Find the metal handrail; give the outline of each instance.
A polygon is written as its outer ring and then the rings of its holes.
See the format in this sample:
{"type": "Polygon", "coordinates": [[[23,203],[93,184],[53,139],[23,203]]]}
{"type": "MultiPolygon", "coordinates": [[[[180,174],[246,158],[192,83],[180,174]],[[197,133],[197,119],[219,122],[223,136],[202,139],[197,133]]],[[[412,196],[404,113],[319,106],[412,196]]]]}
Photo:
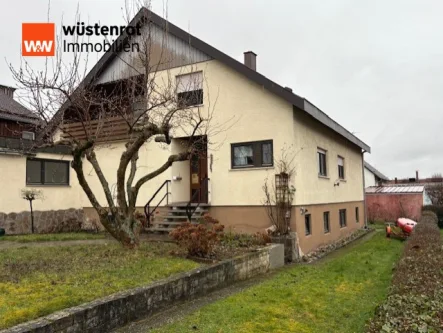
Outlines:
{"type": "Polygon", "coordinates": [[[192,203],[196,197],[196,195],[201,193],[202,187],[202,185],[206,185],[207,194],[209,195],[208,187],[208,183],[210,179],[208,177],[204,177],[206,178],[203,178],[199,188],[197,190],[193,195],[185,208],[187,217],[188,217],[188,221],[191,222],[192,215],[194,214],[194,213],[198,208],[200,204],[200,202],[199,201],[195,207],[196,208],[192,207],[192,203]],[[195,208],[193,210],[192,209],[192,208],[195,208]]]}
{"type": "Polygon", "coordinates": [[[156,191],[151,198],[144,207],[144,210],[147,222],[148,229],[151,225],[151,218],[154,213],[156,210],[166,197],[166,203],[169,204],[169,184],[172,180],[165,180],[163,184],[156,191]],[[152,201],[160,191],[166,184],[166,193],[158,203],[155,208],[151,211],[150,204],[152,201]]]}

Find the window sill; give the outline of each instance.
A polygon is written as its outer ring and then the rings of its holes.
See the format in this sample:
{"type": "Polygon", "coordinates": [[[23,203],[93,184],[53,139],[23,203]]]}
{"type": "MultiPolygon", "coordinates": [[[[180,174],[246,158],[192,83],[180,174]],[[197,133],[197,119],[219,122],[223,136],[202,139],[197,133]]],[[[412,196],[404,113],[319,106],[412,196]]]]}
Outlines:
{"type": "Polygon", "coordinates": [[[184,109],[187,108],[193,108],[202,107],[205,105],[203,104],[198,104],[194,105],[190,105],[181,107],[184,109]]]}
{"type": "Polygon", "coordinates": [[[331,178],[328,176],[318,175],[318,178],[323,179],[329,180],[331,178]]]}
{"type": "Polygon", "coordinates": [[[340,179],[339,178],[340,182],[345,182],[346,184],[347,180],[345,179],[340,179]]]}
{"type": "Polygon", "coordinates": [[[330,233],[330,231],[326,232],[324,232],[325,235],[329,235],[330,233]]]}
{"type": "Polygon", "coordinates": [[[305,237],[309,237],[312,236],[312,232],[311,234],[305,234],[305,237]]]}
{"type": "Polygon", "coordinates": [[[261,170],[267,170],[274,169],[274,166],[260,167],[251,167],[247,166],[249,167],[244,167],[232,168],[228,170],[231,171],[244,171],[261,170]]]}
{"type": "Polygon", "coordinates": [[[26,187],[71,187],[71,185],[67,184],[26,184],[26,187]]]}
{"type": "Polygon", "coordinates": [[[340,229],[348,228],[346,227],[348,226],[344,226],[340,227],[340,229]]]}

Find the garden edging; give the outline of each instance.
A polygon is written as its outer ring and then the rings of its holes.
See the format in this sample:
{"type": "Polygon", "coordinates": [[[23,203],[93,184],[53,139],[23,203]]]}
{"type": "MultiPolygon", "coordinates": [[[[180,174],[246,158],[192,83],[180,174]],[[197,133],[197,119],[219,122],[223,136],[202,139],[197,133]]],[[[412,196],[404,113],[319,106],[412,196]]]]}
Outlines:
{"type": "Polygon", "coordinates": [[[302,261],[305,262],[310,263],[320,259],[333,252],[354,242],[360,239],[366,235],[376,230],[369,228],[367,229],[360,229],[337,241],[327,245],[321,246],[315,250],[307,254],[302,257],[302,261]]]}
{"type": "Polygon", "coordinates": [[[164,279],[148,285],[121,292],[84,304],[53,313],[53,314],[0,331],[0,333],[67,333],[88,332],[101,333],[120,327],[132,321],[146,317],[174,303],[184,299],[190,299],[194,297],[228,285],[234,282],[248,279],[284,265],[284,249],[282,244],[272,244],[254,252],[204,267],[199,268],[164,279]]]}

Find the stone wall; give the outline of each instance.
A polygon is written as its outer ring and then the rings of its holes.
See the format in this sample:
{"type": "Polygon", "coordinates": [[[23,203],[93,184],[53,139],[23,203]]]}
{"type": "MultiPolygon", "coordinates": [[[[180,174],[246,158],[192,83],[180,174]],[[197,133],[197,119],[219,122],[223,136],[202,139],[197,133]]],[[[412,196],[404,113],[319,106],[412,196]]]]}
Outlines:
{"type": "MultiPolygon", "coordinates": [[[[42,211],[34,211],[34,233],[50,233],[65,232],[85,230],[93,230],[95,227],[91,224],[85,224],[83,209],[73,209],[42,211]]],[[[31,233],[31,215],[29,211],[25,211],[18,213],[8,213],[8,214],[0,212],[0,228],[5,229],[7,235],[22,234],[27,234],[31,233]]]]}
{"type": "Polygon", "coordinates": [[[257,251],[229,260],[176,275],[149,285],[122,292],[85,304],[54,313],[54,314],[1,331],[0,333],[35,333],[40,332],[69,333],[103,333],[122,326],[128,323],[151,315],[166,307],[178,302],[191,299],[199,295],[203,295],[211,291],[228,285],[236,281],[244,280],[284,265],[284,250],[282,244],[273,244],[257,251]]]}

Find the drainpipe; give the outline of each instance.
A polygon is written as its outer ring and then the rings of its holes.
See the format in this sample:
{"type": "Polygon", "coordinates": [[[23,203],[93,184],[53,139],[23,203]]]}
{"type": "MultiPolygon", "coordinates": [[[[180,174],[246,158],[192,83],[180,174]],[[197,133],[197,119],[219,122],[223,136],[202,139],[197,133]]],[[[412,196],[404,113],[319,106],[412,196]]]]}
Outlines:
{"type": "Polygon", "coordinates": [[[362,164],[362,172],[363,190],[363,196],[364,210],[363,208],[364,216],[364,224],[365,228],[368,228],[367,219],[367,214],[366,210],[367,210],[366,204],[365,187],[364,167],[364,153],[367,152],[363,150],[362,154],[361,152],[362,164]]]}

